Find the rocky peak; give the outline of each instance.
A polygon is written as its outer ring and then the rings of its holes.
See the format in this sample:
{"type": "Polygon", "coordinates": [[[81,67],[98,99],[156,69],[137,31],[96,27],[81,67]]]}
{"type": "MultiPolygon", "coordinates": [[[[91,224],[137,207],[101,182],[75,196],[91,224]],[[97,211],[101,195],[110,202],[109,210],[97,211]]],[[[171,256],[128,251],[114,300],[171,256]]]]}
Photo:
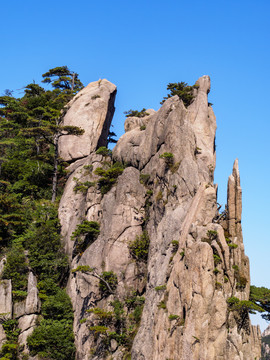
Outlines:
{"type": "Polygon", "coordinates": [[[96,154],[97,147],[105,143],[103,139],[110,125],[112,114],[115,86],[104,80],[90,84],[77,95],[70,104],[63,124],[82,126],[85,130],[83,137],[64,137],[60,148],[62,157],[71,162],[70,173],[59,207],[59,215],[65,247],[70,259],[71,269],[67,290],[73,302],[75,319],[74,328],[78,360],[89,360],[89,349],[91,359],[131,359],[149,360],[154,359],[213,360],[218,359],[253,360],[260,357],[260,329],[251,325],[248,313],[237,310],[231,303],[236,297],[240,303],[249,298],[249,263],[244,251],[241,228],[241,187],[237,160],[228,182],[228,195],[227,214],[222,218],[217,210],[217,187],[213,183],[215,164],[215,139],[216,123],[215,116],[207,98],[210,88],[210,77],[204,76],[197,81],[198,88],[194,90],[194,100],[187,108],[177,96],[167,99],[158,111],[150,111],[146,118],[127,118],[124,133],[113,150],[112,158],[106,153],[96,154]],[[76,237],[81,224],[90,225],[89,232],[81,233],[76,237]],[[91,226],[96,228],[95,236],[91,226]]]}
{"type": "Polygon", "coordinates": [[[63,120],[63,126],[76,126],[84,129],[84,134],[79,137],[74,135],[69,135],[61,137],[59,141],[59,156],[66,161],[74,161],[85,157],[98,148],[102,146],[107,146],[107,139],[112,118],[115,110],[114,103],[116,92],[116,86],[107,80],[103,79],[91,83],[77,94],[66,106],[66,114],[63,120]]]}

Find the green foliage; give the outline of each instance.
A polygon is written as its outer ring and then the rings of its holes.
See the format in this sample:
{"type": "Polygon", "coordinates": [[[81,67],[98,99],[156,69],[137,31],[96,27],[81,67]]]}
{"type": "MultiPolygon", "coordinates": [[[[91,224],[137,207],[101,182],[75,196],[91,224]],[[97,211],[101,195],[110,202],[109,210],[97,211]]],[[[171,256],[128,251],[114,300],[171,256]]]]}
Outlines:
{"type": "Polygon", "coordinates": [[[238,245],[233,243],[228,243],[229,248],[234,249],[238,247],[238,245]]]}
{"type": "Polygon", "coordinates": [[[234,265],[231,267],[235,270],[234,271],[238,273],[239,272],[239,268],[238,265],[234,265]]]}
{"type": "Polygon", "coordinates": [[[270,289],[263,287],[257,287],[253,285],[251,286],[250,287],[250,296],[249,300],[253,302],[255,304],[262,308],[265,313],[261,317],[268,321],[270,320],[270,289]]]}
{"type": "Polygon", "coordinates": [[[141,111],[135,110],[129,110],[124,112],[125,115],[126,113],[126,117],[137,117],[141,118],[146,116],[150,114],[148,113],[147,113],[145,108],[144,107],[141,111]]]}
{"type": "Polygon", "coordinates": [[[42,307],[41,309],[43,316],[46,319],[59,320],[64,320],[68,321],[72,323],[73,319],[73,311],[71,301],[69,297],[66,293],[65,290],[58,288],[57,292],[53,295],[47,296],[46,300],[42,303],[42,307]]]}
{"type": "Polygon", "coordinates": [[[81,224],[77,225],[77,226],[74,232],[72,233],[71,240],[75,241],[75,247],[73,251],[73,256],[75,256],[85,251],[87,247],[91,245],[97,238],[100,232],[100,226],[98,222],[84,220],[81,224]]]}
{"type": "Polygon", "coordinates": [[[145,300],[145,298],[141,296],[138,296],[136,291],[133,291],[131,295],[130,295],[125,299],[125,303],[128,309],[134,309],[138,306],[142,306],[144,304],[145,300]]]}
{"type": "Polygon", "coordinates": [[[140,183],[146,186],[147,186],[148,183],[150,179],[150,175],[148,174],[142,174],[141,172],[140,177],[140,183]]]}
{"type": "Polygon", "coordinates": [[[221,259],[218,255],[215,254],[213,255],[214,261],[214,265],[216,266],[223,261],[221,259]]]}
{"type": "Polygon", "coordinates": [[[106,147],[104,146],[101,147],[96,150],[96,154],[98,154],[104,156],[110,156],[112,155],[112,151],[106,147]]]}
{"type": "Polygon", "coordinates": [[[170,322],[171,321],[176,320],[180,317],[179,316],[174,314],[170,314],[168,318],[170,322]]]}
{"type": "Polygon", "coordinates": [[[15,299],[17,299],[22,295],[22,290],[24,294],[27,287],[28,271],[28,267],[27,265],[23,247],[20,245],[14,244],[8,253],[6,263],[2,275],[2,279],[12,279],[12,286],[14,291],[15,299]],[[18,293],[19,290],[21,293],[18,293]]]}
{"type": "Polygon", "coordinates": [[[77,91],[81,90],[83,88],[83,84],[81,82],[78,77],[78,74],[73,72],[69,70],[67,66],[62,66],[60,67],[56,67],[43,74],[42,76],[44,80],[41,82],[46,83],[51,83],[52,87],[56,89],[66,90],[77,91]]]}
{"type": "Polygon", "coordinates": [[[170,166],[170,168],[173,164],[174,159],[174,155],[172,153],[168,152],[164,152],[163,154],[159,155],[159,158],[164,159],[166,163],[166,165],[170,166]]]}
{"type": "Polygon", "coordinates": [[[175,253],[178,251],[179,245],[179,241],[175,240],[174,240],[171,242],[172,246],[172,252],[175,253]]]}
{"type": "Polygon", "coordinates": [[[213,273],[216,275],[220,273],[220,271],[216,268],[214,268],[213,273]]]}
{"type": "Polygon", "coordinates": [[[85,273],[88,272],[92,272],[93,270],[93,268],[91,268],[87,265],[83,265],[79,266],[71,271],[72,273],[81,272],[85,273]]]}
{"type": "Polygon", "coordinates": [[[39,326],[35,328],[33,332],[27,339],[27,343],[30,350],[30,354],[33,356],[37,355],[41,358],[45,358],[59,360],[75,360],[75,355],[74,336],[72,330],[72,322],[67,321],[63,320],[49,320],[43,319],[39,326]]]}
{"type": "Polygon", "coordinates": [[[99,321],[99,325],[103,325],[103,326],[111,324],[111,323],[113,319],[113,314],[111,311],[107,311],[103,309],[97,307],[95,308],[94,308],[87,310],[87,312],[95,314],[97,318],[99,321]]]}
{"type": "Polygon", "coordinates": [[[12,293],[12,297],[15,302],[18,301],[24,301],[22,300],[26,299],[28,293],[26,292],[28,291],[17,290],[13,290],[12,293]]]}
{"type": "Polygon", "coordinates": [[[164,309],[165,311],[166,307],[166,304],[164,300],[163,300],[159,302],[158,307],[160,309],[164,309]]]}
{"type": "Polygon", "coordinates": [[[194,89],[198,87],[197,85],[190,86],[189,87],[187,83],[183,82],[177,83],[169,83],[167,86],[167,90],[171,91],[170,92],[166,97],[164,97],[162,102],[160,103],[162,104],[169,98],[176,95],[181,99],[186,107],[190,105],[192,102],[194,98],[194,89]]]}
{"type": "Polygon", "coordinates": [[[17,328],[18,324],[18,320],[16,319],[11,319],[4,321],[2,324],[3,327],[7,338],[7,340],[16,342],[20,333],[20,330],[17,328]]]}
{"type": "Polygon", "coordinates": [[[166,290],[166,285],[162,285],[155,287],[155,291],[159,291],[166,290]]]}
{"type": "Polygon", "coordinates": [[[104,168],[99,167],[93,172],[100,177],[98,181],[98,184],[102,195],[105,195],[112,187],[116,182],[119,175],[120,176],[124,170],[124,166],[119,162],[117,162],[104,168]]]}
{"type": "Polygon", "coordinates": [[[16,319],[10,319],[3,322],[2,323],[3,329],[4,329],[7,340],[5,342],[2,346],[0,353],[1,359],[8,359],[17,360],[18,358],[18,352],[19,346],[18,341],[18,337],[20,333],[20,329],[18,329],[18,320],[16,319]]]}
{"type": "Polygon", "coordinates": [[[111,290],[112,290],[112,291],[116,290],[118,283],[117,275],[112,271],[106,272],[108,271],[104,271],[100,276],[104,281],[100,280],[99,285],[99,289],[101,293],[103,296],[107,296],[111,294],[111,290]],[[109,288],[108,286],[107,284],[109,284],[109,288]],[[110,287],[111,289],[110,291],[110,287]]]}
{"type": "Polygon", "coordinates": [[[237,311],[241,313],[245,313],[249,312],[249,313],[253,314],[257,311],[259,312],[263,312],[264,310],[262,307],[253,302],[249,300],[244,300],[240,301],[239,298],[235,297],[231,297],[227,299],[227,302],[229,306],[229,310],[232,311],[237,311]]]}
{"type": "Polygon", "coordinates": [[[90,331],[94,332],[95,335],[102,334],[106,334],[108,329],[109,328],[101,325],[95,325],[97,326],[93,326],[89,327],[90,331]]]}
{"type": "Polygon", "coordinates": [[[147,262],[149,249],[150,241],[148,233],[145,230],[140,236],[136,236],[136,238],[134,241],[130,242],[128,246],[131,257],[135,259],[138,262],[142,262],[146,263],[147,262]]]}
{"type": "Polygon", "coordinates": [[[75,193],[80,192],[86,195],[88,190],[90,187],[95,186],[95,182],[91,182],[89,181],[83,182],[79,181],[75,176],[73,179],[75,182],[76,180],[76,184],[73,189],[75,193]]]}
{"type": "Polygon", "coordinates": [[[42,202],[37,204],[35,209],[33,209],[33,222],[29,227],[27,231],[21,239],[24,245],[29,251],[29,255],[30,265],[34,273],[38,276],[39,280],[43,280],[47,278],[50,278],[57,282],[61,279],[68,269],[68,261],[62,250],[62,246],[60,236],[60,226],[57,214],[57,207],[53,204],[49,202],[42,202]]]}
{"type": "Polygon", "coordinates": [[[141,125],[140,128],[141,131],[144,131],[146,129],[146,125],[141,125]]]}
{"type": "Polygon", "coordinates": [[[208,230],[207,235],[208,237],[211,241],[216,239],[217,237],[217,231],[213,230],[208,230]]]}
{"type": "Polygon", "coordinates": [[[222,288],[222,284],[219,282],[215,282],[215,289],[217,290],[221,290],[222,288]]]}

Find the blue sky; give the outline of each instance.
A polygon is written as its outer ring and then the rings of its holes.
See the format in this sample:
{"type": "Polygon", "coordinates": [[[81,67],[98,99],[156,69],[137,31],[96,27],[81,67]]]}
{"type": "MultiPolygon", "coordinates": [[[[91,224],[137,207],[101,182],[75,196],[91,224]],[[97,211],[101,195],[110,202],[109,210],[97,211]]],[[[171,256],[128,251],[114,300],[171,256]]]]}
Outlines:
{"type": "MultiPolygon", "coordinates": [[[[270,47],[269,16],[270,0],[245,1],[219,0],[168,1],[152,0],[123,1],[61,0],[54,1],[10,0],[1,4],[1,23],[0,94],[7,88],[17,90],[34,80],[39,83],[42,74],[52,67],[64,65],[77,72],[85,85],[100,78],[106,78],[117,85],[116,111],[113,122],[115,132],[119,136],[123,133],[124,111],[131,109],[153,108],[157,110],[162,99],[167,93],[166,86],[169,82],[186,82],[193,85],[199,76],[206,74],[211,76],[212,88],[209,97],[217,118],[217,164],[214,181],[219,184],[219,201],[224,205],[226,201],[226,181],[231,172],[234,159],[238,156],[243,192],[243,228],[245,249],[251,264],[251,280],[254,285],[270,287],[269,267],[270,235],[265,227],[269,220],[268,208],[270,201],[269,139],[270,127],[269,122],[270,114],[269,99],[270,69],[269,65],[270,47]]],[[[14,94],[19,96],[22,90],[18,90],[14,94]]]]}

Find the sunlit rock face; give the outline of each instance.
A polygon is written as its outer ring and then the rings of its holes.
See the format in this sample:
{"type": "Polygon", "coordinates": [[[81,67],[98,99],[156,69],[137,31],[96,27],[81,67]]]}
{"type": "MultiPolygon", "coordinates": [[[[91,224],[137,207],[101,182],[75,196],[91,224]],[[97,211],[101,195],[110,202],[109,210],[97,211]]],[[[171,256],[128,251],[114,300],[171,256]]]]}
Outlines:
{"type": "Polygon", "coordinates": [[[74,271],[70,273],[67,290],[72,300],[75,318],[74,329],[78,360],[95,359],[111,359],[162,360],[166,359],[195,360],[252,360],[260,358],[260,329],[252,326],[247,313],[238,311],[227,302],[234,296],[241,301],[249,299],[249,261],[244,252],[241,225],[241,191],[238,162],[234,163],[232,174],[229,178],[227,213],[218,214],[216,197],[217,186],[213,184],[216,157],[215,150],[216,119],[207,97],[210,90],[210,77],[204,76],[197,81],[193,101],[187,108],[177,96],[167,99],[158,111],[147,110],[148,116],[140,118],[127,118],[125,126],[126,133],[119,139],[112,153],[112,157],[96,153],[97,147],[105,145],[114,107],[115,86],[105,80],[90,84],[71,101],[63,124],[83,127],[85,132],[81,137],[65,136],[60,144],[60,156],[70,162],[69,175],[59,207],[59,214],[65,248],[70,260],[71,269],[88,269],[88,271],[74,271]],[[97,222],[100,226],[100,233],[78,252],[79,241],[74,239],[73,233],[84,220],[97,222]],[[147,261],[133,257],[129,245],[144,233],[149,235],[149,248],[147,261]],[[100,168],[108,170],[117,162],[125,164],[125,168],[105,192],[102,186],[100,168]],[[132,324],[133,310],[127,300],[134,293],[145,300],[141,319],[132,324]],[[108,320],[108,313],[113,313],[115,301],[122,303],[122,320],[120,327],[108,320]],[[105,272],[113,274],[118,278],[111,291],[104,281],[105,272]],[[102,322],[94,313],[95,309],[102,309],[107,312],[107,320],[102,322]],[[107,288],[107,292],[103,293],[101,284],[107,288]],[[96,326],[105,326],[106,330],[102,331],[96,326]],[[117,335],[108,335],[115,330],[117,335]],[[130,330],[131,323],[134,331],[130,330]]]}

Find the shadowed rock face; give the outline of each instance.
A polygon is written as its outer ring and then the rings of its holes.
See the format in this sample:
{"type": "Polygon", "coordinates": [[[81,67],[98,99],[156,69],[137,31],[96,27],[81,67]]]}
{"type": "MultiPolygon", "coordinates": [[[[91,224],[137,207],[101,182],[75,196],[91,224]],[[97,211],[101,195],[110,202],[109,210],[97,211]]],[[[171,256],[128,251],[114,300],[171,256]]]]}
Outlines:
{"type": "Polygon", "coordinates": [[[210,78],[204,75],[197,81],[198,89],[194,91],[195,99],[187,109],[177,96],[168,99],[158,111],[149,111],[149,116],[142,118],[127,118],[125,126],[126,132],[119,140],[113,151],[112,158],[94,153],[98,145],[105,144],[104,138],[111,120],[115,86],[101,79],[102,101],[98,108],[88,106],[89,96],[93,103],[101,98],[92,99],[92,89],[100,91],[98,82],[89,85],[80,92],[86,95],[73,98],[66,117],[76,119],[76,123],[64,119],[65,124],[91,128],[90,132],[85,128],[90,145],[80,147],[80,137],[76,137],[76,146],[70,141],[62,144],[61,156],[70,161],[79,159],[70,165],[70,174],[59,208],[59,214],[66,251],[69,255],[72,269],[82,266],[89,266],[93,271],[71,273],[68,283],[67,290],[73,302],[75,318],[74,327],[78,360],[95,359],[124,359],[129,352],[135,360],[168,359],[213,360],[217,359],[250,360],[260,357],[260,329],[251,326],[248,314],[232,311],[226,300],[235,295],[240,301],[249,299],[249,262],[244,253],[241,226],[241,191],[238,164],[236,160],[228,185],[228,212],[221,217],[217,212],[216,187],[213,183],[215,164],[215,139],[216,123],[214,114],[207,98],[210,88],[210,78]],[[101,333],[97,336],[91,328],[100,324],[94,315],[86,310],[98,308],[113,312],[112,301],[117,300],[124,304],[125,322],[129,322],[131,313],[124,300],[134,291],[146,299],[141,319],[136,326],[136,335],[131,346],[124,345],[117,337],[105,345],[106,335],[101,333]],[[83,220],[95,221],[100,224],[99,236],[78,254],[73,250],[77,245],[71,238],[72,233],[83,220]],[[109,191],[103,195],[98,184],[100,177],[94,171],[99,167],[108,168],[112,162],[126,163],[126,168],[109,191]],[[143,231],[147,231],[150,241],[147,263],[133,259],[128,245],[143,231]],[[106,294],[101,294],[100,277],[104,271],[114,273],[117,277],[117,288],[106,294]],[[86,184],[83,191],[73,191],[77,184],[86,184]],[[88,120],[80,124],[80,117],[88,120]],[[79,113],[77,107],[80,100],[79,113]]]}

